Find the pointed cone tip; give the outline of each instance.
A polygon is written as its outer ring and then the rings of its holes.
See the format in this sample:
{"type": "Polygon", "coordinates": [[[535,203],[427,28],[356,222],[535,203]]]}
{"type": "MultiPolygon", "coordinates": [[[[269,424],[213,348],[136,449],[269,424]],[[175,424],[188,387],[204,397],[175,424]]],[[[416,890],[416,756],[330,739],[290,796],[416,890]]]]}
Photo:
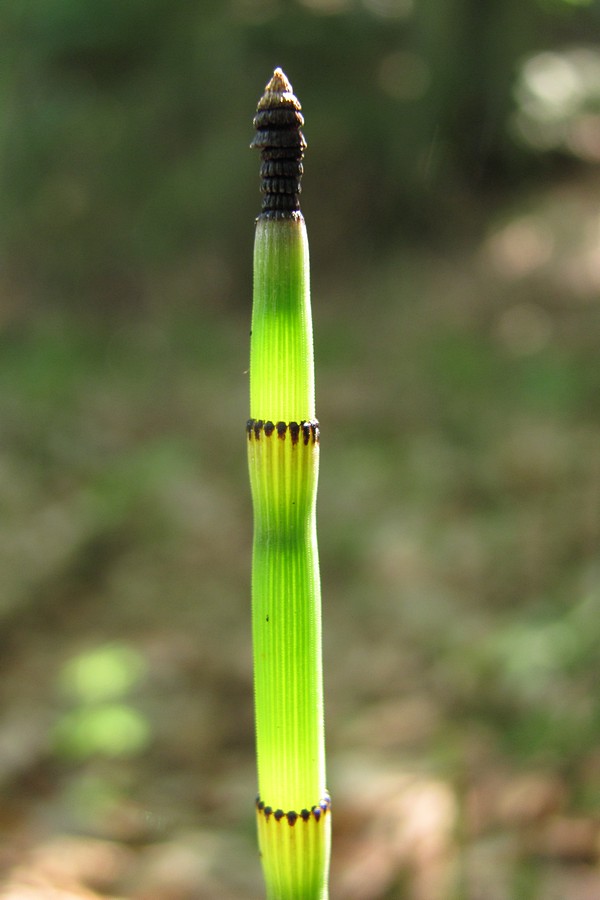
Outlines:
{"type": "Polygon", "coordinates": [[[275,93],[282,93],[287,92],[293,94],[293,89],[291,84],[282,69],[279,67],[274,70],[273,76],[266,86],[265,91],[275,93]]]}

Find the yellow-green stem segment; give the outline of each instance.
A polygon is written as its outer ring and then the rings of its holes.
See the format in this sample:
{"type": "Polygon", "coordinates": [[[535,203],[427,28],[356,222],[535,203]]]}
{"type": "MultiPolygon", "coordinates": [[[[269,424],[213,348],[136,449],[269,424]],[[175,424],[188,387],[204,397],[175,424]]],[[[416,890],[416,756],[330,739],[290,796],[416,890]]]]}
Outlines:
{"type": "MultiPolygon", "coordinates": [[[[325,780],[321,631],[321,604],[315,516],[319,452],[319,427],[315,418],[314,373],[308,247],[305,223],[299,209],[288,209],[289,182],[283,179],[283,212],[277,205],[281,198],[268,195],[256,225],[250,375],[250,418],[247,427],[249,469],[254,513],[252,576],[252,608],[256,736],[259,795],[256,806],[260,852],[269,900],[327,900],[331,815],[325,780]]],[[[261,102],[267,111],[269,129],[287,129],[271,116],[271,109],[294,108],[297,123],[299,106],[284,75],[277,69],[261,102]]],[[[286,144],[287,135],[275,136],[274,145],[286,144]]],[[[271,130],[261,146],[274,142],[271,130]]]]}
{"type": "Polygon", "coordinates": [[[250,416],[255,419],[267,417],[273,421],[307,421],[315,418],[313,343],[310,297],[309,252],[305,222],[301,214],[297,212],[293,218],[274,219],[259,217],[256,224],[254,252],[254,282],[251,345],[250,384],[250,416]]]}

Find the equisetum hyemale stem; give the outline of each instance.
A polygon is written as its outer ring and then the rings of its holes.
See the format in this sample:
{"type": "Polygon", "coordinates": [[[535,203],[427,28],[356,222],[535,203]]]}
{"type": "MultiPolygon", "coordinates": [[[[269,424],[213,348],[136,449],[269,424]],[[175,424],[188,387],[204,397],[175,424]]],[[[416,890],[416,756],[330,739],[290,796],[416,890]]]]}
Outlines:
{"type": "Polygon", "coordinates": [[[304,148],[300,105],[281,69],[276,69],[260,100],[254,122],[256,133],[252,146],[261,150],[262,210],[256,221],[250,375],[250,417],[247,426],[249,468],[254,514],[252,603],[256,737],[259,794],[257,800],[258,837],[268,898],[279,900],[326,900],[331,826],[330,801],[325,784],[320,591],[315,514],[319,451],[319,426],[315,416],[313,347],[307,234],[299,202],[304,148]]]}

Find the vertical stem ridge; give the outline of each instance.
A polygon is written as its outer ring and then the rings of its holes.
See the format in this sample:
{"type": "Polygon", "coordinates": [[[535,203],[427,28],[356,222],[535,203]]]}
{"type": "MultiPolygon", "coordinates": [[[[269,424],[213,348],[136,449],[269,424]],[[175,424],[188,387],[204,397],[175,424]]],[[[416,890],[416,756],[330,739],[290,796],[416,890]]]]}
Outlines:
{"type": "Polygon", "coordinates": [[[261,150],[263,210],[256,222],[250,374],[250,419],[247,426],[249,471],[254,513],[252,564],[252,607],[256,736],[259,800],[257,808],[259,842],[268,897],[279,900],[326,900],[330,836],[330,801],[326,792],[321,644],[321,596],[316,531],[316,501],[319,455],[319,430],[315,415],[314,371],[308,242],[305,224],[298,205],[304,141],[299,104],[281,70],[276,70],[257,109],[255,146],[261,150]]]}
{"type": "Polygon", "coordinates": [[[266,436],[263,429],[258,439],[251,429],[249,439],[249,472],[255,511],[253,551],[253,612],[255,665],[255,699],[257,714],[257,748],[260,796],[267,802],[288,810],[309,806],[320,800],[325,792],[323,738],[323,705],[320,657],[320,587],[315,531],[315,513],[319,444],[316,438],[294,444],[289,433],[283,439],[274,434],[266,436]]]}
{"type": "Polygon", "coordinates": [[[299,214],[292,218],[277,220],[259,217],[256,226],[254,258],[254,283],[251,337],[250,396],[250,414],[252,418],[287,422],[315,419],[314,370],[312,323],[310,303],[309,258],[308,242],[304,218],[299,214]]]}

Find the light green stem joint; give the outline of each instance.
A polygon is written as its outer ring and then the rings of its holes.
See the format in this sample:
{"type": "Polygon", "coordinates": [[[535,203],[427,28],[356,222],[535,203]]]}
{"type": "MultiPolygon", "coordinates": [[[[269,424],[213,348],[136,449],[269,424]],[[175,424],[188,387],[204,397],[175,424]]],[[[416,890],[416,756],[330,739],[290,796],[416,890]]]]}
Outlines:
{"type": "Polygon", "coordinates": [[[299,212],[284,218],[259,217],[256,225],[250,379],[250,420],[248,424],[248,458],[254,513],[252,600],[256,734],[259,796],[257,811],[259,843],[268,896],[274,900],[326,900],[330,842],[330,805],[325,782],[321,632],[321,605],[315,515],[320,435],[315,417],[313,347],[310,301],[308,245],[304,220],[299,212]]]}

